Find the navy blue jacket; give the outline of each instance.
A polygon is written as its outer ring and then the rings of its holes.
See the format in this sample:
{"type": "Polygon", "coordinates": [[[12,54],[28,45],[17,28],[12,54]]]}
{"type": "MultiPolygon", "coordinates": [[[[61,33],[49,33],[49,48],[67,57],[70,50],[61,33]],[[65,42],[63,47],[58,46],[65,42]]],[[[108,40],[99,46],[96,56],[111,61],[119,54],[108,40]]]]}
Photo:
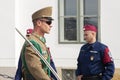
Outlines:
{"type": "Polygon", "coordinates": [[[22,61],[20,56],[19,58],[18,67],[15,75],[15,79],[13,80],[21,80],[22,78],[22,61]]]}
{"type": "Polygon", "coordinates": [[[96,42],[92,44],[88,44],[88,43],[82,46],[77,60],[78,62],[76,72],[76,76],[82,75],[89,76],[95,75],[102,74],[102,80],[111,80],[112,76],[113,78],[114,71],[115,69],[113,60],[109,50],[107,46],[99,42],[96,42]]]}

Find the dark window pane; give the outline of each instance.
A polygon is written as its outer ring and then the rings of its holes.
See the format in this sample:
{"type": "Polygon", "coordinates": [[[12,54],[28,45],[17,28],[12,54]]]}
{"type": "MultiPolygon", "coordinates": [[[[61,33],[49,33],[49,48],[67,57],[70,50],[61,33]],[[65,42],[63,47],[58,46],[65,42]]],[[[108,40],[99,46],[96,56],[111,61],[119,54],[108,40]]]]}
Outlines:
{"type": "Polygon", "coordinates": [[[94,17],[85,17],[84,20],[84,24],[91,24],[97,26],[98,26],[98,18],[94,17]]]}
{"type": "Polygon", "coordinates": [[[78,1],[74,0],[64,0],[65,2],[64,6],[65,6],[64,10],[64,14],[65,16],[69,15],[76,16],[77,9],[76,11],[77,7],[76,9],[76,2],[78,1]]]}
{"type": "Polygon", "coordinates": [[[98,0],[84,0],[84,15],[97,15],[98,13],[98,0]]]}
{"type": "Polygon", "coordinates": [[[65,40],[76,40],[77,39],[76,34],[77,36],[76,23],[76,18],[65,18],[64,25],[64,36],[65,40]]]}

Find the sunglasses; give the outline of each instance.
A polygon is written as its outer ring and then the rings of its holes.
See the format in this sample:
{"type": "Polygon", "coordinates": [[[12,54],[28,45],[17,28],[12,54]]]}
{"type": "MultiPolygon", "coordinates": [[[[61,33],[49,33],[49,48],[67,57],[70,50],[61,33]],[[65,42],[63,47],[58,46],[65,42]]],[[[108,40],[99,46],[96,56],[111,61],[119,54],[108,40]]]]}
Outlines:
{"type": "Polygon", "coordinates": [[[42,21],[49,25],[53,24],[52,23],[52,21],[50,20],[44,21],[46,20],[40,20],[42,21]]]}

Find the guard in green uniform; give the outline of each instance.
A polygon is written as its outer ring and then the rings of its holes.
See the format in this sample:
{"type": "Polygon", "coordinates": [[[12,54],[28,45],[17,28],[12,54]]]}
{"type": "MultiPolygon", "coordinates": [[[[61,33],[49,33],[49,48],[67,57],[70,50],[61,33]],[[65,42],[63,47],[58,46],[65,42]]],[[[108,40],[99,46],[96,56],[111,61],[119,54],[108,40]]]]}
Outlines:
{"type": "MultiPolygon", "coordinates": [[[[45,33],[49,34],[50,30],[52,26],[51,27],[52,20],[53,20],[51,16],[52,14],[52,7],[48,7],[41,9],[32,14],[32,18],[34,27],[32,34],[29,36],[28,37],[28,38],[30,41],[37,49],[50,64],[51,62],[51,56],[45,43],[46,43],[46,41],[44,37],[45,33]]],[[[22,67],[23,80],[52,80],[51,76],[50,75],[50,71],[49,69],[45,64],[40,58],[38,55],[27,42],[25,42],[22,49],[21,53],[22,67]]]]}

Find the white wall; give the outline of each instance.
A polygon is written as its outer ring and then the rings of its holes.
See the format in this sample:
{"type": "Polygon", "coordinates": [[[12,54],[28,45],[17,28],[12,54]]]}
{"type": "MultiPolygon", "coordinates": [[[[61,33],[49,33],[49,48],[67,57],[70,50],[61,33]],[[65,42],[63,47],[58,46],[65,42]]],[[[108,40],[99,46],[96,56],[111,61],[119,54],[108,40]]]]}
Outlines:
{"type": "Polygon", "coordinates": [[[120,1],[120,0],[102,0],[101,3],[101,38],[102,42],[107,44],[108,45],[110,49],[112,54],[115,61],[116,67],[119,67],[120,69],[120,55],[119,57],[120,51],[120,39],[119,35],[120,33],[120,29],[119,24],[120,26],[120,19],[119,21],[120,17],[120,6],[119,8],[120,4],[119,5],[120,1]]]}
{"type": "MultiPolygon", "coordinates": [[[[57,0],[19,0],[15,0],[15,7],[14,6],[14,1],[11,1],[9,2],[5,0],[2,0],[0,4],[1,4],[0,7],[2,11],[0,13],[2,12],[2,16],[0,15],[2,18],[0,19],[1,21],[5,20],[4,21],[3,23],[0,23],[2,29],[1,29],[0,33],[1,37],[3,37],[0,43],[1,43],[0,49],[1,53],[3,56],[0,56],[0,64],[1,62],[0,66],[17,66],[17,63],[21,48],[24,41],[24,40],[16,31],[15,34],[15,49],[14,47],[14,22],[15,24],[15,25],[25,36],[26,32],[26,29],[32,27],[33,25],[32,26],[31,16],[33,12],[41,8],[48,6],[53,6],[53,18],[56,20],[54,20],[52,29],[50,34],[48,35],[46,35],[47,41],[47,45],[50,46],[51,52],[54,60],[57,67],[76,67],[76,60],[78,56],[80,48],[83,45],[81,44],[58,44],[58,5],[57,0]],[[15,22],[14,20],[14,8],[15,8],[15,22]],[[15,55],[15,65],[13,64],[14,62],[14,55],[15,55]],[[6,4],[6,2],[8,2],[7,6],[5,6],[6,4]],[[4,8],[7,10],[3,11],[3,9],[4,8]],[[6,22],[5,19],[7,19],[7,23],[4,22],[6,22]],[[8,46],[3,46],[5,44],[8,46]],[[5,32],[7,29],[7,33],[5,32]],[[14,50],[15,50],[15,54],[14,54],[14,50]],[[1,35],[4,34],[5,36],[1,35]],[[6,25],[7,27],[7,28],[5,27],[6,25]],[[9,17],[8,15],[9,12],[9,17]],[[7,37],[12,37],[10,38],[7,37]],[[5,43],[2,42],[4,41],[5,43]],[[7,51],[6,49],[7,47],[7,51]]],[[[120,69],[120,61],[119,52],[120,44],[119,30],[120,29],[119,26],[120,13],[119,0],[101,0],[101,42],[102,42],[108,45],[112,53],[113,57],[115,60],[116,67],[119,67],[120,69]]]]}
{"type": "Polygon", "coordinates": [[[0,32],[0,66],[15,66],[15,45],[14,41],[15,43],[14,34],[14,29],[15,25],[14,18],[15,18],[14,15],[15,15],[14,10],[15,12],[14,8],[15,8],[14,4],[14,0],[0,0],[0,29],[1,27],[0,32]]]}
{"type": "MultiPolygon", "coordinates": [[[[51,31],[51,34],[47,35],[46,34],[47,42],[48,46],[50,46],[54,61],[55,60],[56,67],[76,67],[76,60],[78,56],[79,51],[81,46],[81,44],[58,44],[58,7],[57,0],[37,0],[33,1],[27,0],[17,0],[16,12],[17,14],[16,19],[17,26],[24,34],[25,36],[25,31],[27,28],[32,26],[31,18],[31,14],[35,11],[43,7],[51,5],[52,7],[53,5],[53,18],[55,19],[53,23],[53,27],[54,26],[51,31]]],[[[117,59],[120,59],[119,54],[119,50],[120,44],[119,46],[120,42],[119,43],[120,38],[116,35],[118,35],[119,26],[118,28],[119,21],[118,23],[120,17],[119,12],[120,14],[119,8],[119,4],[118,4],[120,1],[118,0],[101,0],[101,41],[109,46],[110,49],[112,53],[114,60],[115,58],[116,67],[120,67],[120,60],[117,59]]],[[[18,48],[21,44],[22,43],[18,44],[17,42],[18,47],[16,47],[16,51],[17,55],[15,56],[18,56],[20,48],[18,48]]],[[[19,39],[23,39],[19,36],[16,36],[21,38],[19,39]]],[[[22,42],[23,41],[18,41],[18,39],[17,40],[18,42],[22,42]]]]}
{"type": "MultiPolygon", "coordinates": [[[[53,27],[51,31],[51,34],[47,35],[46,34],[47,42],[48,46],[50,46],[53,57],[53,58],[55,61],[56,65],[60,67],[60,66],[65,67],[63,66],[67,67],[71,67],[76,65],[76,58],[78,54],[80,45],[71,45],[73,44],[66,45],[62,45],[58,44],[58,11],[57,13],[58,7],[57,0],[37,0],[33,1],[27,0],[17,0],[16,3],[16,25],[19,30],[25,35],[25,30],[30,27],[32,26],[31,18],[31,14],[35,11],[43,7],[50,6],[54,7],[53,8],[53,18],[55,19],[53,23],[53,27]]],[[[17,63],[19,52],[21,47],[20,47],[24,40],[16,33],[16,65],[17,63]]]]}

